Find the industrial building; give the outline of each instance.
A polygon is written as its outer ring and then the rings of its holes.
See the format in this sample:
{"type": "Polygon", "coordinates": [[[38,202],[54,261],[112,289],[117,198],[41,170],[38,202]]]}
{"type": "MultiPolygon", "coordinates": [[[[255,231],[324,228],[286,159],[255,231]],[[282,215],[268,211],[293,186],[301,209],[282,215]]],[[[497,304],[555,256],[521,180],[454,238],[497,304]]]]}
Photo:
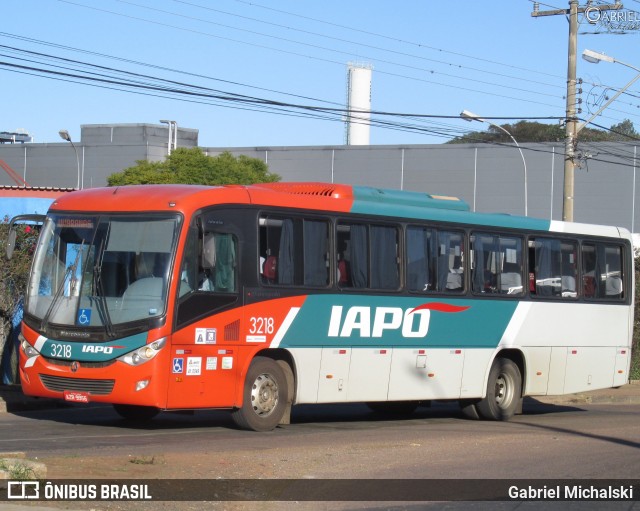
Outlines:
{"type": "MultiPolygon", "coordinates": [[[[522,154],[514,144],[352,145],[290,147],[201,147],[206,154],[214,156],[224,151],[262,159],[268,164],[270,171],[280,175],[284,181],[325,181],[457,196],[468,202],[472,210],[524,215],[525,184],[529,216],[555,220],[562,219],[564,143],[520,144],[522,154]]],[[[198,130],[179,127],[175,124],[118,124],[81,126],[81,138],[79,142],[39,143],[0,143],[0,162],[12,169],[16,176],[0,171],[0,187],[16,187],[75,188],[104,186],[109,175],[135,164],[137,160],[162,161],[173,147],[198,147],[198,130]]],[[[640,204],[636,205],[638,193],[636,156],[638,143],[591,143],[585,146],[592,157],[585,159],[584,167],[576,171],[574,218],[577,222],[618,225],[635,232],[640,230],[640,204]]]]}

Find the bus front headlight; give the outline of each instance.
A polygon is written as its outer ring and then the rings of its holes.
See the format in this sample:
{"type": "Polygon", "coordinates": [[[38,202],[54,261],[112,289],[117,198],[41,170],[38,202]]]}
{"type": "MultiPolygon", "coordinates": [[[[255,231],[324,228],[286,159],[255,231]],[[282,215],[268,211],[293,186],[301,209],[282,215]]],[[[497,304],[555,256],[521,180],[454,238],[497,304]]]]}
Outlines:
{"type": "Polygon", "coordinates": [[[135,350],[119,357],[116,359],[130,365],[137,366],[152,360],[166,344],[166,338],[162,338],[135,350]]]}
{"type": "Polygon", "coordinates": [[[38,350],[37,350],[28,342],[21,332],[19,335],[19,340],[22,351],[24,352],[27,358],[32,358],[40,354],[38,350]]]}

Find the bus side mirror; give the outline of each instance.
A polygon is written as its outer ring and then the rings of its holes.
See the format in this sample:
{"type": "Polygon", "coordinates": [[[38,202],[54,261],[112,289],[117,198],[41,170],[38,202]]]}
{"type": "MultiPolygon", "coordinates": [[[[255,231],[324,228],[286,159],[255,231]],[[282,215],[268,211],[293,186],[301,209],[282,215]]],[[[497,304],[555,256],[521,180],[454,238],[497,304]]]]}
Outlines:
{"type": "Polygon", "coordinates": [[[43,225],[45,219],[45,215],[35,214],[24,214],[22,215],[18,215],[12,218],[9,224],[9,231],[6,246],[6,257],[9,261],[12,258],[15,248],[17,236],[16,223],[29,223],[39,225],[43,225]]]}
{"type": "Polygon", "coordinates": [[[16,239],[17,235],[17,231],[15,229],[12,224],[9,231],[6,246],[6,256],[7,260],[11,260],[14,252],[16,239]]]}

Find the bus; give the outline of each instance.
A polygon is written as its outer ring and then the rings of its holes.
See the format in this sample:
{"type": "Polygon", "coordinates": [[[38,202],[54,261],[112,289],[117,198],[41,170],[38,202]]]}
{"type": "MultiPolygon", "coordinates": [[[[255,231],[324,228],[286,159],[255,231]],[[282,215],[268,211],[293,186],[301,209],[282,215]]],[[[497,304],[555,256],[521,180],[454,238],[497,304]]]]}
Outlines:
{"type": "Polygon", "coordinates": [[[378,412],[408,413],[434,400],[458,401],[465,417],[503,421],[522,411],[523,396],[557,395],[620,386],[628,381],[631,356],[634,286],[631,235],[621,228],[472,212],[466,202],[450,196],[327,183],[271,183],[244,186],[146,185],[88,189],[68,194],[53,201],[41,230],[26,291],[19,357],[21,383],[24,394],[81,403],[110,403],[123,418],[147,420],[162,411],[228,409],[239,428],[264,432],[291,421],[291,407],[296,404],[362,402],[378,412]]]}

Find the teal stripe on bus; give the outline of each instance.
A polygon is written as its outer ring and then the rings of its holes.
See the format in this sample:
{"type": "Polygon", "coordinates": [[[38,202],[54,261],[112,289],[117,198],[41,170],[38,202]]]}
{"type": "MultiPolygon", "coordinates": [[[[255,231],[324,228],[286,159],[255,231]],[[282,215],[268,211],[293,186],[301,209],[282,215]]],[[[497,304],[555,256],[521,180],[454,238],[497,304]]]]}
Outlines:
{"type": "Polygon", "coordinates": [[[47,339],[40,350],[42,355],[49,358],[76,360],[82,362],[99,362],[108,361],[121,356],[145,345],[147,340],[147,332],[141,333],[104,343],[86,342],[72,342],[47,339]]]}
{"type": "Polygon", "coordinates": [[[415,192],[399,192],[391,193],[387,190],[378,190],[368,187],[353,186],[354,200],[351,212],[366,215],[384,216],[457,223],[495,227],[512,228],[539,231],[550,231],[550,220],[493,213],[480,213],[468,211],[468,205],[463,201],[437,199],[427,194],[415,192]]]}
{"type": "Polygon", "coordinates": [[[497,347],[518,305],[518,300],[464,299],[450,299],[446,297],[432,297],[422,296],[408,297],[355,295],[343,294],[309,295],[280,343],[280,347],[311,347],[326,346],[363,348],[368,347],[384,347],[493,348],[497,347]],[[428,328],[424,336],[422,330],[426,324],[420,322],[428,322],[428,328]]]}

